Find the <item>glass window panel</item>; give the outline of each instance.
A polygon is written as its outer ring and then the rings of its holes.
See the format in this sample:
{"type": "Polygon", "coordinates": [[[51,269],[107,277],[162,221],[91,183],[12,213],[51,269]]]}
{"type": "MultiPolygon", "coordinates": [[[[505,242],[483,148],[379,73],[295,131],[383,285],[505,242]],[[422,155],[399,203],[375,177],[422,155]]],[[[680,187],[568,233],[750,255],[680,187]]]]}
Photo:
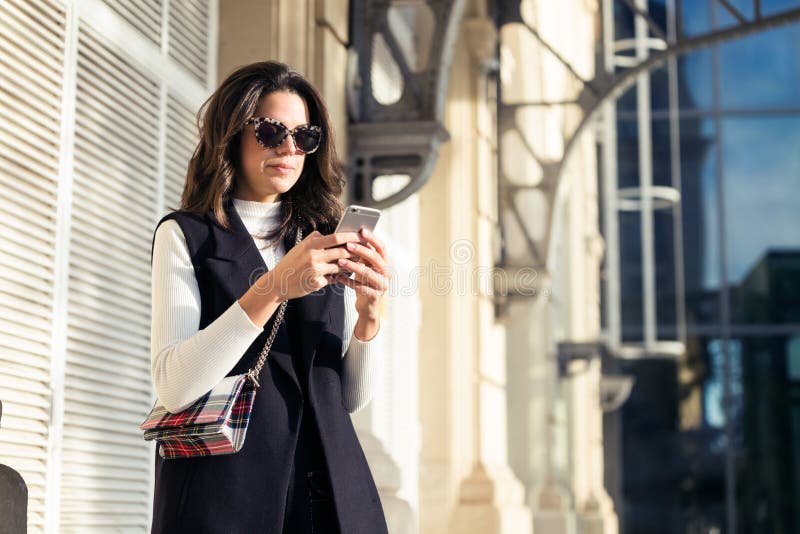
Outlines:
{"type": "Polygon", "coordinates": [[[735,415],[735,445],[737,524],[739,532],[800,532],[800,519],[797,504],[800,500],[800,482],[798,466],[800,446],[798,433],[793,430],[800,399],[792,393],[797,388],[788,380],[786,362],[787,338],[777,337],[748,337],[733,341],[741,347],[740,387],[739,398],[733,400],[741,408],[735,415]]]}
{"type": "MultiPolygon", "coordinates": [[[[649,0],[647,9],[652,20],[665,36],[667,32],[667,24],[666,7],[665,0],[649,0]]],[[[649,35],[654,38],[656,35],[648,26],[649,35]]]]}
{"type": "Polygon", "coordinates": [[[626,342],[641,342],[643,333],[642,284],[641,261],[641,239],[640,214],[636,212],[620,212],[619,219],[620,265],[620,284],[622,340],[626,342]]]}
{"type": "Polygon", "coordinates": [[[680,30],[683,35],[688,37],[695,36],[707,33],[712,29],[711,12],[711,8],[709,0],[676,0],[680,7],[680,30]]]}
{"type": "MultiPolygon", "coordinates": [[[[704,416],[704,399],[711,380],[708,374],[708,339],[693,338],[689,340],[689,353],[680,360],[641,360],[620,362],[621,371],[635,379],[629,400],[619,410],[622,449],[618,455],[622,480],[621,518],[622,534],[677,532],[725,532],[725,462],[726,446],[724,430],[706,423],[704,416]]],[[[608,462],[607,468],[613,468],[614,463],[608,462]]]]}
{"type": "Polygon", "coordinates": [[[650,72],[651,100],[650,105],[653,110],[669,110],[669,81],[667,63],[665,62],[661,65],[650,72]]]}
{"type": "MultiPolygon", "coordinates": [[[[718,309],[720,280],[719,271],[719,217],[716,170],[713,148],[713,122],[706,119],[691,118],[680,120],[681,204],[683,223],[684,277],[688,324],[713,323],[719,319],[718,309]]],[[[621,277],[623,305],[622,318],[628,341],[640,340],[642,324],[641,232],[639,226],[640,214],[622,213],[620,217],[620,231],[621,277]]],[[[674,337],[675,316],[674,293],[675,274],[672,270],[674,243],[672,215],[667,212],[657,212],[655,246],[657,269],[657,309],[659,326],[668,328],[658,335],[666,340],[674,337]]],[[[638,144],[638,131],[636,120],[618,120],[618,167],[620,188],[639,186],[638,144]]],[[[653,176],[655,185],[671,185],[671,162],[669,150],[669,121],[665,119],[653,120],[653,176]]]]}
{"type": "Polygon", "coordinates": [[[681,173],[681,202],[683,235],[684,271],[687,324],[699,324],[716,323],[719,318],[718,308],[720,281],[719,231],[719,215],[716,162],[714,155],[714,132],[713,121],[706,119],[685,119],[680,121],[681,173]]]}
{"type": "Polygon", "coordinates": [[[614,1],[614,20],[615,40],[633,38],[633,15],[629,7],[622,1],[614,1]]]}
{"type": "MultiPolygon", "coordinates": [[[[653,211],[654,232],[655,276],[655,288],[657,331],[658,340],[676,340],[676,296],[675,292],[676,270],[674,249],[675,245],[673,209],[681,209],[678,203],[675,207],[662,207],[653,211]]],[[[672,187],[672,171],[670,129],[670,121],[666,119],[657,119],[652,121],[652,137],[653,181],[654,185],[672,187]]]]}
{"type": "Polygon", "coordinates": [[[672,186],[671,136],[671,125],[669,120],[665,118],[653,120],[651,129],[652,143],[652,184],[659,186],[672,186]]]}
{"type": "Polygon", "coordinates": [[[635,113],[637,104],[637,93],[635,83],[617,100],[617,110],[623,114],[627,112],[630,113],[635,113]]]}
{"type": "Polygon", "coordinates": [[[763,17],[782,13],[791,9],[800,7],[800,0],[761,0],[761,9],[763,17]]]}
{"type": "MultiPolygon", "coordinates": [[[[667,63],[666,62],[649,72],[650,90],[650,109],[660,111],[664,111],[668,110],[669,104],[669,88],[667,63]]],[[[638,94],[635,82],[617,101],[617,108],[621,117],[628,119],[635,118],[637,111],[638,94]]]]}
{"type": "Polygon", "coordinates": [[[722,122],[722,144],[724,167],[724,195],[727,279],[732,287],[732,314],[734,322],[757,323],[783,323],[800,322],[800,251],[800,149],[800,115],[725,118],[722,122]]]}
{"type": "Polygon", "coordinates": [[[720,68],[720,81],[722,90],[720,106],[724,109],[794,107],[800,107],[800,36],[800,24],[795,24],[727,42],[719,46],[720,68]]]}
{"type": "MultiPolygon", "coordinates": [[[[713,19],[715,28],[722,29],[733,27],[739,25],[740,23],[731,11],[730,11],[718,0],[714,4],[714,10],[713,19]]],[[[751,20],[754,18],[754,9],[753,0],[727,0],[727,3],[731,6],[741,15],[746,19],[751,20]]]]}
{"type": "Polygon", "coordinates": [[[675,291],[676,273],[674,249],[674,218],[672,214],[672,208],[654,211],[654,244],[656,279],[655,288],[657,326],[657,337],[661,340],[676,340],[676,312],[677,308],[675,291]]]}
{"type": "Polygon", "coordinates": [[[787,353],[787,375],[789,380],[795,382],[800,382],[800,333],[788,339],[786,351],[787,353]]]}
{"type": "Polygon", "coordinates": [[[639,185],[639,173],[638,124],[634,117],[633,119],[620,119],[617,123],[617,145],[618,167],[618,188],[635,187],[639,185]]]}
{"type": "Polygon", "coordinates": [[[678,94],[679,106],[681,110],[698,109],[709,109],[713,107],[712,53],[710,48],[704,48],[689,53],[678,58],[678,94]]]}

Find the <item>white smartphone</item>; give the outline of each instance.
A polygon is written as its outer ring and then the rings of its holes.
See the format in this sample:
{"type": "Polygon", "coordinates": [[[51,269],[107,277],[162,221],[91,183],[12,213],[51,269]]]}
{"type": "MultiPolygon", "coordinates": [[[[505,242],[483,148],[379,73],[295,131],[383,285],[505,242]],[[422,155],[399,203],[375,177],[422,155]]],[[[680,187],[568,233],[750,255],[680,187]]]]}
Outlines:
{"type": "Polygon", "coordinates": [[[361,227],[366,227],[373,232],[381,213],[380,210],[356,205],[349,205],[346,209],[336,228],[335,232],[358,232],[361,227]]]}
{"type": "MultiPolygon", "coordinates": [[[[377,209],[355,205],[349,205],[346,209],[336,228],[335,232],[358,232],[363,226],[373,232],[380,217],[381,212],[377,209]]],[[[349,277],[354,273],[347,271],[342,272],[349,277]]],[[[355,261],[360,258],[354,256],[351,259],[355,261]]],[[[337,246],[342,247],[347,245],[343,244],[337,246]]],[[[362,244],[366,242],[361,241],[362,244]]]]}

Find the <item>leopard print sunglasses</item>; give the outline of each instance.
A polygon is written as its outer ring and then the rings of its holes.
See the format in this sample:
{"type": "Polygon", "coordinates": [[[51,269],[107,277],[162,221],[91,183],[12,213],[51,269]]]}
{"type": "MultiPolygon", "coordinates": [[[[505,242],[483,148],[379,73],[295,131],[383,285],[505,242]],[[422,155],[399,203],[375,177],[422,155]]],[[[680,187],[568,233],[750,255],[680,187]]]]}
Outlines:
{"type": "Polygon", "coordinates": [[[246,120],[245,125],[254,124],[254,129],[257,142],[265,148],[273,148],[279,146],[288,135],[291,135],[298,150],[306,154],[314,153],[319,147],[322,135],[322,130],[319,126],[306,124],[307,125],[300,125],[291,130],[278,120],[268,117],[254,117],[246,120]]]}

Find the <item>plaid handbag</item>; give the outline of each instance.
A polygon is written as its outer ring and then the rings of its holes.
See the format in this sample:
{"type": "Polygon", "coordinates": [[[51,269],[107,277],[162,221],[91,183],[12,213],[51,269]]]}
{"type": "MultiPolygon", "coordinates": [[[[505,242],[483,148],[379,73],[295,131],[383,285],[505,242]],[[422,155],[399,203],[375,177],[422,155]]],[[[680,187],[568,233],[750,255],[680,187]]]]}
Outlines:
{"type": "MultiPolygon", "coordinates": [[[[138,428],[144,431],[144,440],[155,440],[160,444],[159,453],[165,459],[238,453],[243,445],[257,389],[260,385],[257,379],[283,318],[287,304],[285,299],[277,311],[272,330],[262,350],[256,365],[245,373],[224,378],[210,391],[179,413],[170,413],[157,400],[147,418],[138,428]]],[[[296,244],[302,240],[302,232],[297,231],[296,244]]]]}

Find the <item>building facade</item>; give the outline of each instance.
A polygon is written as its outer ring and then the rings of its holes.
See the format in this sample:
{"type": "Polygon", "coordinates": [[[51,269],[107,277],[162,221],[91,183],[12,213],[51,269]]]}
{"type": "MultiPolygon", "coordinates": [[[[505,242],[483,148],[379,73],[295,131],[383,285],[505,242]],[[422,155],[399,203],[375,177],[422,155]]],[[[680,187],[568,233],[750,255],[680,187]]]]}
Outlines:
{"type": "Polygon", "coordinates": [[[705,1],[315,0],[7,0],[0,3],[0,263],[0,402],[0,463],[20,472],[28,489],[26,520],[29,532],[148,531],[151,510],[153,447],[137,429],[155,400],[150,381],[150,247],[154,223],[179,203],[187,163],[196,142],[196,110],[230,71],[249,62],[277,58],[305,74],[324,94],[350,184],[344,202],[382,207],[377,233],[387,244],[394,272],[381,325],[382,369],[372,402],[353,416],[393,534],[495,533],[582,534],[629,532],[793,532],[800,524],[794,503],[800,493],[800,355],[797,285],[797,217],[800,69],[797,62],[799,8],[793,2],[761,3],[705,1]],[[739,31],[751,40],[727,43],[739,31]]]}

